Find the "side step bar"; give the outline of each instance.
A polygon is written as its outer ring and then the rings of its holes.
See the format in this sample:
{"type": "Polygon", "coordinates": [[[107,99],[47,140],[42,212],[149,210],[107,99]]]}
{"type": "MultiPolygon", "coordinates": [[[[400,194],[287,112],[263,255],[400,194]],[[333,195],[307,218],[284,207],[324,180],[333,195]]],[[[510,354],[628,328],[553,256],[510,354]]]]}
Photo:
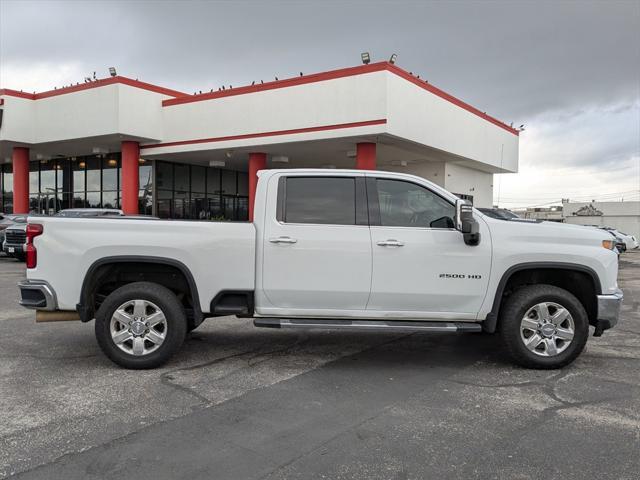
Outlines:
{"type": "Polygon", "coordinates": [[[254,318],[254,325],[257,327],[268,328],[291,328],[314,329],[341,329],[356,330],[402,332],[433,332],[437,333],[444,332],[451,333],[474,332],[482,332],[482,327],[480,323],[468,322],[447,322],[425,321],[400,321],[378,320],[350,320],[328,319],[288,319],[266,318],[254,318]]]}

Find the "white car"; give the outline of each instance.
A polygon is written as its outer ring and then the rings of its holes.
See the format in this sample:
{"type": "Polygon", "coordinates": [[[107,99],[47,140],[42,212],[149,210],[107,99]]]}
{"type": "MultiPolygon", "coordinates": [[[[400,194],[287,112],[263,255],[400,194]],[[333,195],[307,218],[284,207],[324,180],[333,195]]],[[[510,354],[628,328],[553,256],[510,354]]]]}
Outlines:
{"type": "Polygon", "coordinates": [[[599,230],[550,222],[503,221],[486,216],[442,188],[417,176],[382,171],[289,169],[259,172],[253,223],[175,221],[116,218],[30,217],[27,232],[27,280],[20,283],[23,306],[37,309],[37,321],[76,319],[86,322],[94,319],[97,340],[104,353],[117,364],[129,368],[153,368],[167,361],[180,347],[187,333],[207,318],[228,315],[253,318],[256,327],[287,328],[321,328],[415,332],[499,332],[503,345],[516,363],[532,368],[558,368],[572,362],[584,348],[592,325],[596,336],[617,324],[623,294],[617,283],[618,264],[611,234],[599,230]]]}
{"type": "Polygon", "coordinates": [[[634,249],[639,247],[639,243],[637,239],[633,236],[622,232],[616,229],[612,228],[604,227],[604,229],[611,232],[615,235],[623,240],[626,246],[626,249],[629,250],[634,249]]]}

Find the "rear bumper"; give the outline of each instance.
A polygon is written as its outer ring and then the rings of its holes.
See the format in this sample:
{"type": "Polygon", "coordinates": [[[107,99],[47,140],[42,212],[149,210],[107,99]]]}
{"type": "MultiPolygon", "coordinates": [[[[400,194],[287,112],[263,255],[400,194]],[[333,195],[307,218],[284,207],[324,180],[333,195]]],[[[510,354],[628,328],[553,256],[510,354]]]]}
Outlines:
{"type": "Polygon", "coordinates": [[[38,280],[22,280],[18,285],[21,295],[20,305],[29,308],[43,310],[53,311],[57,309],[57,302],[54,290],[52,288],[46,281],[38,280]]]}
{"type": "Polygon", "coordinates": [[[623,292],[619,288],[614,294],[604,295],[597,295],[597,302],[598,309],[597,313],[596,330],[594,335],[599,336],[602,332],[615,326],[618,322],[620,310],[623,299],[623,292]]]}

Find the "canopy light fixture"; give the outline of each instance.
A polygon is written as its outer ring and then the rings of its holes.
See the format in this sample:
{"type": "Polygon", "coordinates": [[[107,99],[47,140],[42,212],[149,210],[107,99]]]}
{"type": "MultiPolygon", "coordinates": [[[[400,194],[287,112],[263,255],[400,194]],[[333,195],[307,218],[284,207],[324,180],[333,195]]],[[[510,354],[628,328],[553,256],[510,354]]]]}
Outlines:
{"type": "Polygon", "coordinates": [[[406,160],[396,160],[391,163],[393,166],[397,166],[406,167],[408,163],[406,160]]]}
{"type": "Polygon", "coordinates": [[[233,150],[229,150],[225,152],[226,157],[230,159],[231,157],[232,159],[233,154],[233,150]]]}
{"type": "Polygon", "coordinates": [[[146,163],[146,160],[142,158],[139,158],[139,164],[143,164],[146,163]]]}
{"type": "Polygon", "coordinates": [[[356,150],[350,150],[352,151],[347,151],[346,156],[349,158],[355,158],[356,156],[356,150]]]}
{"type": "Polygon", "coordinates": [[[281,155],[277,155],[279,156],[273,156],[271,159],[273,163],[289,163],[289,159],[287,156],[281,155]]]}
{"type": "Polygon", "coordinates": [[[101,147],[93,147],[92,149],[92,153],[95,154],[103,154],[108,153],[108,149],[101,147]]]}
{"type": "Polygon", "coordinates": [[[336,169],[336,165],[330,164],[325,164],[327,165],[323,165],[322,168],[329,169],[336,169]]]}
{"type": "Polygon", "coordinates": [[[361,52],[361,57],[362,63],[366,65],[370,63],[370,56],[368,52],[363,52],[362,54],[361,52]]]}
{"type": "Polygon", "coordinates": [[[389,63],[394,64],[396,64],[395,63],[397,59],[397,54],[393,53],[390,58],[389,61],[389,63]]]}
{"type": "Polygon", "coordinates": [[[209,162],[209,166],[212,167],[223,167],[226,165],[225,161],[214,160],[210,160],[209,162]]]}
{"type": "Polygon", "coordinates": [[[118,75],[117,74],[115,67],[109,67],[109,72],[110,76],[114,77],[118,75]]]}

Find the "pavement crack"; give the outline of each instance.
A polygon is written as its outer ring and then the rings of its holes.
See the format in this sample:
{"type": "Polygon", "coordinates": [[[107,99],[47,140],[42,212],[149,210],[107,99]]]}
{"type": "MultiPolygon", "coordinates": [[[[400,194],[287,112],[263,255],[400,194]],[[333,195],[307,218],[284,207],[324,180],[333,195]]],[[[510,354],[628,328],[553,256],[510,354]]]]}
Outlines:
{"type": "Polygon", "coordinates": [[[98,357],[98,354],[75,355],[65,356],[44,356],[29,354],[12,355],[10,354],[0,354],[0,359],[5,358],[7,359],[12,358],[16,358],[20,359],[27,358],[31,358],[41,360],[73,360],[90,358],[94,357],[98,357]]]}
{"type": "Polygon", "coordinates": [[[475,387],[484,388],[511,388],[516,387],[539,386],[544,386],[547,381],[559,380],[567,374],[559,373],[543,379],[530,380],[521,382],[517,382],[498,384],[494,384],[480,383],[468,381],[452,379],[443,380],[446,382],[475,387]]]}

